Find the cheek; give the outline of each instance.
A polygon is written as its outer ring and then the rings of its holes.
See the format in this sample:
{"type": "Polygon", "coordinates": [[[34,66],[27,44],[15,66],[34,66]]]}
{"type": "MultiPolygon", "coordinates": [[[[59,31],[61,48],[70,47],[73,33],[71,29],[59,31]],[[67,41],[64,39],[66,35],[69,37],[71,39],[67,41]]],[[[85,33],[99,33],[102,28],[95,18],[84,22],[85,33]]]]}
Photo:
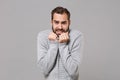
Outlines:
{"type": "Polygon", "coordinates": [[[55,31],[57,28],[55,25],[52,25],[53,30],[55,31]]]}
{"type": "Polygon", "coordinates": [[[55,24],[51,25],[55,28],[58,26],[55,24]]]}
{"type": "Polygon", "coordinates": [[[62,27],[64,28],[62,29],[67,30],[69,26],[67,25],[66,25],[62,27]]]}

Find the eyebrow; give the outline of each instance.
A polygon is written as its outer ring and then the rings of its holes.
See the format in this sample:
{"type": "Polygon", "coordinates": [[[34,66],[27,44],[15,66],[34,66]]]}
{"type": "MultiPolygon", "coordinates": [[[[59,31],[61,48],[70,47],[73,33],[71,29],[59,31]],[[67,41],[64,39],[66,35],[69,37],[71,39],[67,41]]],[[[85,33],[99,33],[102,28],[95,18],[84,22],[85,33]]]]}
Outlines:
{"type": "Polygon", "coordinates": [[[60,21],[54,20],[54,22],[58,22],[60,21]]]}
{"type": "MultiPolygon", "coordinates": [[[[63,21],[60,23],[64,23],[68,21],[63,21]]],[[[60,21],[54,20],[54,22],[58,22],[60,21]]]]}
{"type": "Polygon", "coordinates": [[[60,23],[66,23],[68,21],[63,21],[60,23]]]}

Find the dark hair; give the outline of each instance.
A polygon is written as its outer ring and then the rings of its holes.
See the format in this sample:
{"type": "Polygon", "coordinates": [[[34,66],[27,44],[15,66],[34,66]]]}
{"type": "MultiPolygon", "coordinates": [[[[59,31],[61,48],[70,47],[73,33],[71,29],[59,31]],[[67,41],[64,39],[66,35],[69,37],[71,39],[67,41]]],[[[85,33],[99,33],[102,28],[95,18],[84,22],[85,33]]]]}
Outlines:
{"type": "Polygon", "coordinates": [[[53,17],[54,13],[61,14],[65,14],[63,13],[67,14],[68,20],[70,20],[70,12],[65,8],[59,6],[55,8],[54,8],[51,13],[51,20],[53,20],[53,17]]]}

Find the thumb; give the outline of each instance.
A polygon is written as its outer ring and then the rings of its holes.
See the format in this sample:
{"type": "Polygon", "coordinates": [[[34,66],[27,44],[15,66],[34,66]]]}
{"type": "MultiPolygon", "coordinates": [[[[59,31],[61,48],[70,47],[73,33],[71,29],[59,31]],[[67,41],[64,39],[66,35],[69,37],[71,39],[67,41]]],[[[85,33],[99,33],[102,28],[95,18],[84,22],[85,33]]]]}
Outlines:
{"type": "Polygon", "coordinates": [[[66,32],[67,35],[69,32],[66,32]]]}

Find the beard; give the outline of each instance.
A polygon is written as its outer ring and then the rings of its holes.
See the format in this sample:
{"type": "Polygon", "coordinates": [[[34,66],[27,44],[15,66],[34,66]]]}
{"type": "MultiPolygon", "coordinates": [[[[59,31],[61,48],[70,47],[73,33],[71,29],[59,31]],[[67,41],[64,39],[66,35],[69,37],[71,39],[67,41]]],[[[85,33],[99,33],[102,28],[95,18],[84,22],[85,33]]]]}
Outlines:
{"type": "Polygon", "coordinates": [[[62,34],[58,34],[57,31],[62,31],[60,32],[64,33],[69,31],[69,25],[68,28],[66,30],[62,29],[54,29],[52,25],[52,30],[58,37],[60,37],[58,36],[62,34]]]}

